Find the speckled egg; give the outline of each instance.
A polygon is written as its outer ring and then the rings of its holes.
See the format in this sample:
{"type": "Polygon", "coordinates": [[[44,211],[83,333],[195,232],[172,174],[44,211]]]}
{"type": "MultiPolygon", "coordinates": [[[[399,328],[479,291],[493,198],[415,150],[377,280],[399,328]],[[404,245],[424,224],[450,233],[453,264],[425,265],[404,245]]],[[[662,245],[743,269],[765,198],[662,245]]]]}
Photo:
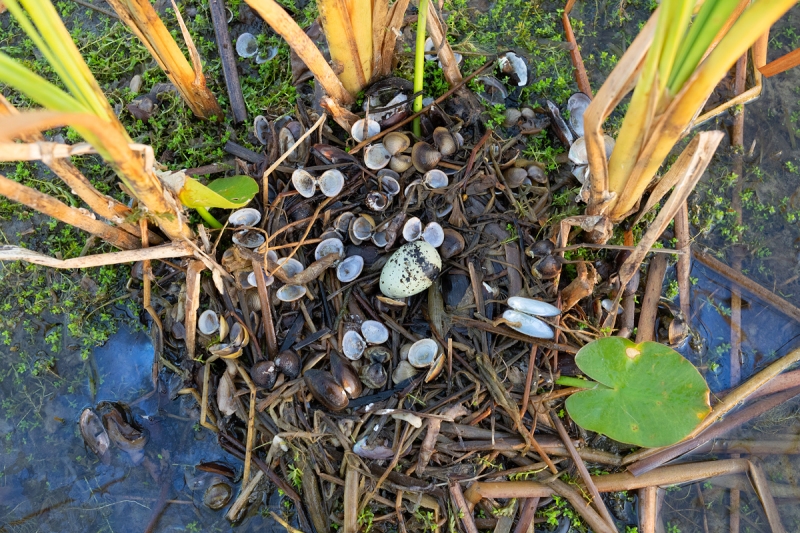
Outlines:
{"type": "Polygon", "coordinates": [[[419,293],[431,286],[441,270],[441,259],[436,249],[425,241],[419,240],[401,246],[389,259],[381,271],[380,282],[380,291],[389,298],[401,298],[411,296],[419,293]]]}

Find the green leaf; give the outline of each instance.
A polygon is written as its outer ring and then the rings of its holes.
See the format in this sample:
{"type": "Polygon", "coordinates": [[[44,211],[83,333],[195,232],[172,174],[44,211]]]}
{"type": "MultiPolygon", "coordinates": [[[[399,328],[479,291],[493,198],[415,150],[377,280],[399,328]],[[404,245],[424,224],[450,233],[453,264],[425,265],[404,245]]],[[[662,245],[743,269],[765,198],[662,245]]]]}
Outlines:
{"type": "Polygon", "coordinates": [[[583,428],[604,434],[617,441],[646,447],[670,445],[685,438],[710,412],[709,391],[707,384],[696,368],[680,354],[667,346],[654,342],[635,343],[620,337],[599,338],[583,347],[575,357],[576,364],[586,375],[605,386],[572,394],[566,401],[566,407],[573,420],[583,428]]]}
{"type": "Polygon", "coordinates": [[[188,208],[214,208],[237,209],[249,203],[258,191],[258,184],[249,176],[240,175],[231,177],[219,179],[211,182],[206,186],[194,179],[187,177],[179,194],[180,201],[188,208]]]}

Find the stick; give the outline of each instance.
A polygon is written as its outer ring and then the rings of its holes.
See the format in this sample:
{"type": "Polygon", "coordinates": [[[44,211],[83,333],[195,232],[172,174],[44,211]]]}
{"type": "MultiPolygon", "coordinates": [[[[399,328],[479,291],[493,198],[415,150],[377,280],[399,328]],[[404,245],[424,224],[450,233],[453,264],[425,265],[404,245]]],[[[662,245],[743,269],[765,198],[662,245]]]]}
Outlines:
{"type": "Polygon", "coordinates": [[[657,315],[658,304],[660,300],[661,292],[662,287],[667,265],[667,258],[663,255],[654,255],[650,261],[646,286],[644,297],[642,302],[637,334],[636,339],[636,343],[655,340],[655,327],[657,315]]]}
{"type": "Polygon", "coordinates": [[[449,488],[450,494],[457,508],[459,509],[461,521],[465,531],[468,533],[479,533],[471,511],[469,507],[459,484],[458,481],[451,480],[449,483],[449,488]]]}
{"type": "Polygon", "coordinates": [[[564,28],[566,41],[572,44],[570,50],[570,54],[574,69],[575,80],[579,90],[587,95],[591,98],[593,95],[583,61],[580,53],[580,49],[575,38],[569,18],[569,14],[576,0],[568,0],[562,15],[562,23],[564,28]]]}
{"type": "Polygon", "coordinates": [[[231,45],[231,41],[228,29],[227,16],[224,0],[209,0],[209,6],[219,53],[222,65],[225,82],[235,123],[240,123],[247,120],[247,111],[243,96],[237,68],[231,45]]]}
{"type": "Polygon", "coordinates": [[[197,311],[199,307],[200,295],[200,278],[201,272],[206,268],[202,261],[190,261],[186,273],[186,291],[185,314],[184,324],[185,334],[185,342],[189,359],[194,359],[195,355],[197,317],[197,311]]]}
{"type": "Polygon", "coordinates": [[[578,454],[564,426],[555,411],[550,409],[550,417],[569,453],[583,481],[591,496],[591,501],[601,517],[605,521],[612,531],[616,530],[615,523],[601,497],[597,488],[594,484],[586,466],[578,454]]]}
{"type": "Polygon", "coordinates": [[[517,527],[514,529],[514,533],[528,533],[529,531],[533,531],[532,527],[535,513],[540,499],[535,497],[533,498],[524,498],[521,504],[517,527]]]}
{"type": "Polygon", "coordinates": [[[639,515],[639,523],[640,533],[655,533],[657,520],[657,496],[658,488],[655,486],[640,488],[638,492],[640,500],[639,515]]]}
{"type": "Polygon", "coordinates": [[[684,202],[679,209],[674,219],[675,225],[675,231],[678,241],[677,248],[682,253],[678,256],[677,267],[676,265],[679,290],[680,308],[685,320],[689,320],[690,312],[690,274],[691,268],[690,235],[687,204],[684,202]]]}
{"type": "Polygon", "coordinates": [[[194,252],[183,243],[179,242],[173,242],[168,244],[144,249],[131,250],[60,260],[26,249],[15,246],[0,246],[0,261],[15,261],[20,260],[39,265],[60,269],[89,268],[138,261],[147,259],[151,260],[190,256],[194,252]]]}
{"type": "Polygon", "coordinates": [[[695,258],[705,265],[739,286],[785,315],[799,322],[800,322],[800,309],[791,304],[771,291],[765,288],[751,279],[734,270],[707,253],[695,249],[691,251],[695,258]]]}

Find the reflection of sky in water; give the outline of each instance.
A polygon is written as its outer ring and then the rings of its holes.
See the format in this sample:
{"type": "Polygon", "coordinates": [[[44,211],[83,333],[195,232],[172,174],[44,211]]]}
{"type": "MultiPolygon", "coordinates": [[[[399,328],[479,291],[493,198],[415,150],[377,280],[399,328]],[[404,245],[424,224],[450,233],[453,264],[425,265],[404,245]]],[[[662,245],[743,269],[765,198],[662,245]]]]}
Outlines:
{"type": "MultiPolygon", "coordinates": [[[[693,260],[691,275],[697,278],[697,284],[692,287],[691,328],[705,340],[701,349],[695,352],[688,348],[680,351],[701,369],[713,392],[730,388],[730,309],[731,303],[730,282],[718,274],[693,260]],[[715,362],[720,365],[712,371],[715,362]]],[[[797,344],[796,338],[800,335],[800,324],[742,290],[742,354],[741,377],[743,381],[778,357],[784,355],[797,344]]]]}
{"type": "Polygon", "coordinates": [[[148,392],[152,389],[151,378],[151,372],[153,361],[153,348],[148,333],[141,331],[135,333],[124,327],[102,346],[94,350],[93,355],[100,378],[97,385],[97,400],[120,401],[131,402],[142,394],[148,392]]]}

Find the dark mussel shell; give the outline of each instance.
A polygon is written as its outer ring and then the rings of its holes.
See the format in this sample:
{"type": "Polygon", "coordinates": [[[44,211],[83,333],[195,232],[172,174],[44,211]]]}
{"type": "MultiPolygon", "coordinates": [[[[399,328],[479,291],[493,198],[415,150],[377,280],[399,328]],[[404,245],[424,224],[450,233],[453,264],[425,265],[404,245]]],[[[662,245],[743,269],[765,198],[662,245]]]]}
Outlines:
{"type": "Polygon", "coordinates": [[[275,365],[279,371],[283,373],[290,380],[296,379],[299,375],[301,370],[301,364],[299,356],[293,350],[283,350],[275,359],[275,365]]]}
{"type": "Polygon", "coordinates": [[[554,103],[547,99],[546,104],[546,109],[551,121],[551,126],[555,134],[565,147],[570,147],[575,140],[575,137],[567,124],[562,117],[558,108],[554,103]]]}
{"type": "Polygon", "coordinates": [[[347,359],[342,357],[336,352],[332,351],[330,354],[331,374],[336,382],[343,390],[347,397],[354,399],[360,396],[362,389],[361,382],[356,371],[347,359]]]}
{"type": "Polygon", "coordinates": [[[349,401],[342,386],[338,384],[331,373],[325,371],[314,369],[310,369],[305,372],[304,379],[306,386],[314,398],[325,407],[333,411],[339,411],[344,409],[348,406],[349,401]]]}

